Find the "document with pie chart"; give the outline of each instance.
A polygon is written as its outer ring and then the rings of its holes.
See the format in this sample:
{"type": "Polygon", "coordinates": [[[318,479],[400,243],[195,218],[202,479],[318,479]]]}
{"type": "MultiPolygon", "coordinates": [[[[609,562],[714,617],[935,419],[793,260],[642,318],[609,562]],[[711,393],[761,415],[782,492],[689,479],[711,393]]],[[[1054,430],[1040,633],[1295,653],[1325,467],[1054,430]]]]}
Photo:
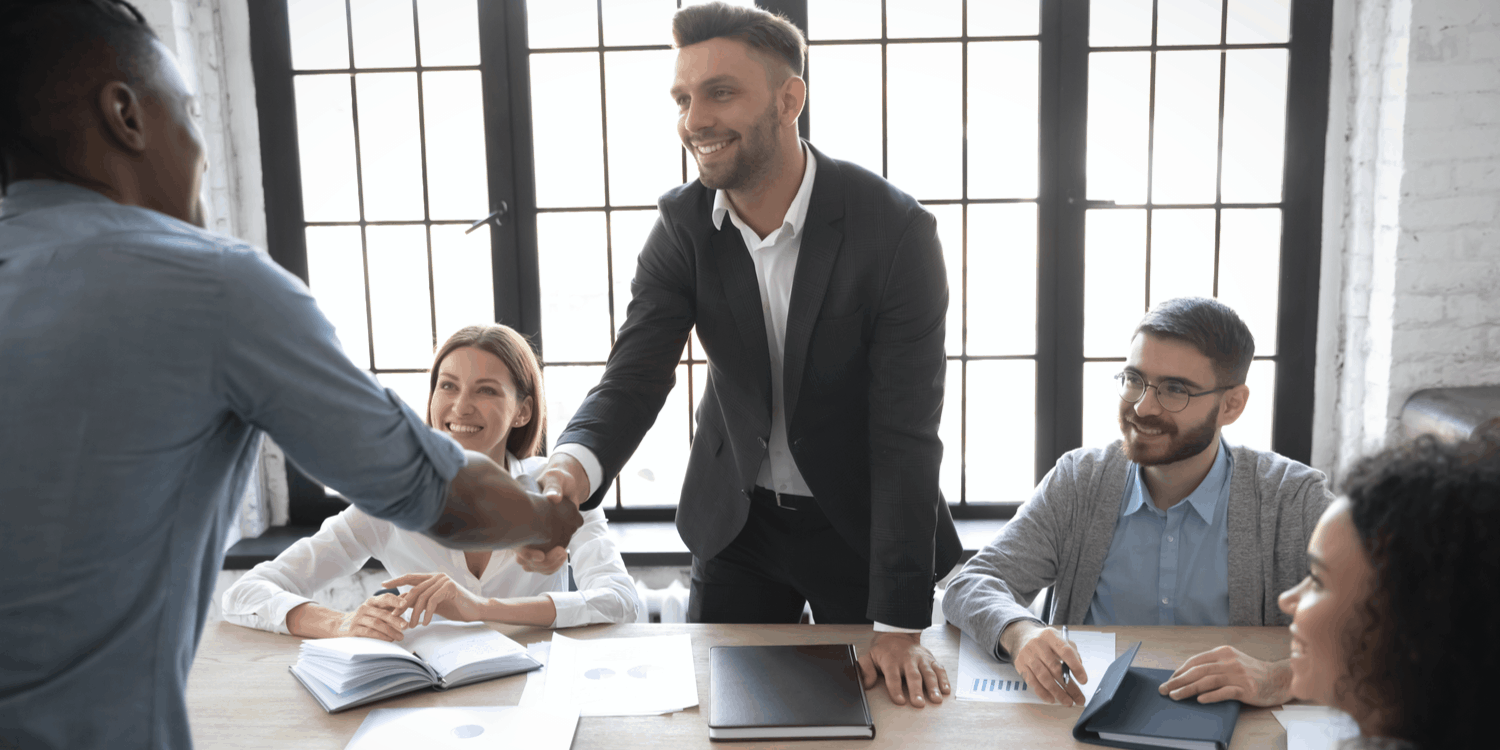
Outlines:
{"type": "Polygon", "coordinates": [[[576,639],[553,633],[546,673],[545,701],[576,704],[583,716],[649,715],[671,713],[699,705],[690,636],[686,634],[627,638],[576,639]]]}

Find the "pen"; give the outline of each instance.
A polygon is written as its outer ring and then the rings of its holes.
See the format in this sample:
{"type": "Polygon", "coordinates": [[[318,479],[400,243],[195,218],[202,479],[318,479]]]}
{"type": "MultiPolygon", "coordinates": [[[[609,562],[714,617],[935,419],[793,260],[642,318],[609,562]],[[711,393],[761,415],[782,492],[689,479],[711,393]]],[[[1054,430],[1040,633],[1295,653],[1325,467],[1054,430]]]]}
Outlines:
{"type": "MultiPolygon", "coordinates": [[[[1066,661],[1063,661],[1062,666],[1063,683],[1062,684],[1065,689],[1071,680],[1070,673],[1070,669],[1066,661]]],[[[1069,639],[1068,626],[1064,625],[1062,631],[1065,644],[1069,639]]]]}

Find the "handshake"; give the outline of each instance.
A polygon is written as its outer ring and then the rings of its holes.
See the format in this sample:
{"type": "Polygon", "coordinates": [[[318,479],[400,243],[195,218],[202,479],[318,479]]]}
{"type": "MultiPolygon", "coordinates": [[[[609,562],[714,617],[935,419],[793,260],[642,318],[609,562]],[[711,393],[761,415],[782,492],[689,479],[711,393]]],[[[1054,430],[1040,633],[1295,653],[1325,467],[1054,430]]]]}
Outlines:
{"type": "Polygon", "coordinates": [[[565,558],[564,549],[583,522],[578,506],[587,499],[588,479],[575,458],[562,454],[553,457],[539,478],[541,493],[529,491],[489,457],[476,451],[466,451],[468,462],[452,480],[442,516],[426,533],[441,544],[457,549],[480,550],[526,547],[517,553],[522,560],[544,569],[550,557],[565,558]]]}

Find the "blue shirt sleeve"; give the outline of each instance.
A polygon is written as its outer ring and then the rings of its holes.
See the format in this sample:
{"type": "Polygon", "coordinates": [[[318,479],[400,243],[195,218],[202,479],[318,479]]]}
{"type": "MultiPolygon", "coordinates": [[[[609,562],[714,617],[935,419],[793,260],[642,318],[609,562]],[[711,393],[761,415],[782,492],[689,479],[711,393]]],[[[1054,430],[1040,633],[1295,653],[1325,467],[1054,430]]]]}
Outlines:
{"type": "Polygon", "coordinates": [[[363,511],[408,530],[424,531],[436,522],[441,513],[449,483],[466,461],[462,448],[449,437],[429,428],[403,401],[348,359],[307,287],[261,252],[244,246],[226,249],[222,262],[225,323],[215,356],[214,384],[235,414],[268,433],[305,472],[341,493],[363,511]]]}

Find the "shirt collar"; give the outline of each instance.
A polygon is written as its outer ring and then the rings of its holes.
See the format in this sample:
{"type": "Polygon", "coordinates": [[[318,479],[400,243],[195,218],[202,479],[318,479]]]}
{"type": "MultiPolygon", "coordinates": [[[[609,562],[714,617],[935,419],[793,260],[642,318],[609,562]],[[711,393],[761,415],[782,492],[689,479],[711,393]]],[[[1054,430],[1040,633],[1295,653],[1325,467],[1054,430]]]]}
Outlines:
{"type": "Polygon", "coordinates": [[[111,199],[91,189],[65,182],[42,179],[15,181],[8,186],[6,196],[0,200],[0,218],[15,216],[28,211],[78,203],[114,203],[111,199]]]}
{"type": "MultiPolygon", "coordinates": [[[[805,158],[805,167],[802,181],[792,202],[788,208],[781,227],[767,235],[767,239],[784,231],[791,235],[800,233],[808,212],[811,192],[817,168],[815,155],[804,144],[800,146],[805,158]]],[[[711,221],[716,229],[721,228],[724,216],[729,215],[734,225],[741,228],[746,227],[733,206],[725,190],[716,190],[712,210],[711,221]]]]}
{"type": "MultiPolygon", "coordinates": [[[[1205,522],[1212,523],[1222,490],[1230,475],[1230,465],[1229,448],[1221,437],[1218,443],[1216,457],[1210,471],[1185,501],[1205,522]]],[[[1146,500],[1149,495],[1138,465],[1132,465],[1133,479],[1134,485],[1123,514],[1129,515],[1145,508],[1146,500]]]]}

